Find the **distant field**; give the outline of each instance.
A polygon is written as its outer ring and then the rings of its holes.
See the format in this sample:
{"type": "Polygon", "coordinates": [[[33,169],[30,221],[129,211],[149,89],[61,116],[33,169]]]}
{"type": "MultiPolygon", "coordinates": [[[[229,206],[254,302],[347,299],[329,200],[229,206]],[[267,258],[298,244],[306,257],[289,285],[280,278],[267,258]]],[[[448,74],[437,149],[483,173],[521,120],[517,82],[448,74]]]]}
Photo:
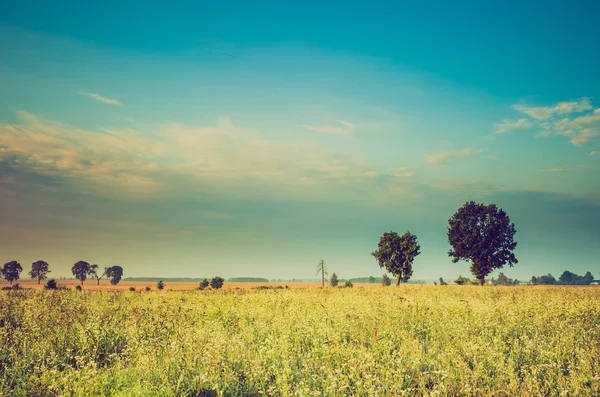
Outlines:
{"type": "Polygon", "coordinates": [[[132,292],[98,291],[0,291],[0,395],[63,396],[445,396],[600,396],[600,287],[499,287],[406,285],[401,287],[256,290],[132,292]]]}
{"type": "MultiPolygon", "coordinates": [[[[101,280],[99,286],[95,280],[86,280],[83,286],[84,290],[127,290],[132,287],[142,291],[147,285],[156,291],[156,282],[150,281],[123,281],[115,286],[111,285],[107,280],[101,280]]],[[[250,289],[259,286],[283,287],[287,286],[290,288],[320,288],[322,283],[308,282],[235,282],[231,283],[226,281],[222,289],[228,290],[233,289],[250,289]]],[[[180,290],[178,291],[193,290],[199,287],[199,282],[169,282],[168,279],[165,283],[165,290],[180,290]]],[[[16,282],[23,288],[31,288],[40,289],[44,287],[45,281],[38,285],[36,280],[20,280],[16,282]]],[[[80,284],[79,280],[57,280],[58,284],[72,288],[80,284]]],[[[355,287],[381,287],[381,284],[366,283],[364,284],[354,284],[355,287]]],[[[10,285],[5,281],[0,281],[0,288],[10,285]]]]}

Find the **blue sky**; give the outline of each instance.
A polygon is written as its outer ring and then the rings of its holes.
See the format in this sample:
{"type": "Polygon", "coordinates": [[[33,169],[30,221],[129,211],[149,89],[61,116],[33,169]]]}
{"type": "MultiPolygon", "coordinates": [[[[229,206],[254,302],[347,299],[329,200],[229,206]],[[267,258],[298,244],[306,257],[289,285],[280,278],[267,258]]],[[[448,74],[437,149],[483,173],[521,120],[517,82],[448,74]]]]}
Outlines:
{"type": "Polygon", "coordinates": [[[5,2],[0,5],[0,244],[5,261],[16,259],[27,265],[37,259],[47,259],[57,275],[67,275],[73,262],[85,260],[102,265],[121,264],[130,276],[262,276],[270,278],[309,278],[322,257],[341,278],[383,273],[370,255],[384,230],[416,232],[424,252],[415,261],[414,279],[450,278],[468,274],[468,263],[450,263],[445,233],[449,216],[465,201],[493,202],[504,208],[517,226],[519,264],[504,273],[522,279],[551,271],[556,277],[564,270],[600,273],[597,260],[600,231],[600,52],[597,2],[507,2],[493,7],[480,2],[403,4],[399,3],[206,3],[167,6],[149,2],[125,2],[108,6],[99,2],[5,2]]]}

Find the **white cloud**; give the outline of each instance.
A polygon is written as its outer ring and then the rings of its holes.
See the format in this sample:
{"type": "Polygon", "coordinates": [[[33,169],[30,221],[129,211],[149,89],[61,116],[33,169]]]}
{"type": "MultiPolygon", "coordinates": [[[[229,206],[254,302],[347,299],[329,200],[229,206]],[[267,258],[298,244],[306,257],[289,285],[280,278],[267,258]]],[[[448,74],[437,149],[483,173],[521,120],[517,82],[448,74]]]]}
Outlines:
{"type": "Polygon", "coordinates": [[[464,159],[471,157],[479,153],[486,151],[486,149],[480,149],[476,150],[471,148],[467,148],[460,151],[448,151],[435,153],[426,157],[425,162],[432,165],[437,165],[444,164],[450,161],[464,159]]]}
{"type": "Polygon", "coordinates": [[[600,154],[600,151],[594,150],[589,153],[590,156],[594,156],[598,154],[600,154]]]}
{"type": "Polygon", "coordinates": [[[514,109],[531,117],[538,120],[546,120],[556,114],[562,115],[566,114],[577,113],[592,109],[592,106],[589,98],[583,97],[576,101],[567,101],[558,103],[553,106],[543,106],[539,107],[523,105],[518,104],[513,106],[514,109]]]}
{"type": "Polygon", "coordinates": [[[317,125],[302,125],[302,127],[316,132],[335,135],[345,136],[349,136],[353,134],[356,128],[355,124],[348,121],[343,120],[339,120],[339,125],[329,125],[325,124],[317,125]]]}
{"type": "Polygon", "coordinates": [[[80,94],[84,95],[88,97],[103,103],[113,105],[122,105],[122,103],[118,100],[105,97],[100,94],[96,93],[81,92],[80,94]]]}
{"type": "Polygon", "coordinates": [[[593,138],[600,136],[600,131],[593,129],[589,128],[585,128],[580,131],[572,138],[570,142],[574,145],[577,146],[581,146],[587,143],[593,138]]]}
{"type": "Polygon", "coordinates": [[[505,120],[502,122],[495,125],[495,129],[494,134],[503,134],[507,133],[516,129],[524,128],[528,128],[532,126],[532,122],[526,119],[522,118],[515,121],[511,120],[505,120]]]}
{"type": "Polygon", "coordinates": [[[514,109],[529,116],[530,119],[522,118],[515,121],[505,120],[501,123],[495,124],[495,134],[502,134],[517,128],[528,128],[532,127],[536,129],[535,137],[549,137],[555,135],[569,137],[570,142],[576,146],[582,146],[600,136],[600,107],[590,112],[593,108],[589,98],[584,97],[575,101],[567,101],[558,103],[552,106],[538,107],[534,107],[522,105],[513,105],[514,109]]]}

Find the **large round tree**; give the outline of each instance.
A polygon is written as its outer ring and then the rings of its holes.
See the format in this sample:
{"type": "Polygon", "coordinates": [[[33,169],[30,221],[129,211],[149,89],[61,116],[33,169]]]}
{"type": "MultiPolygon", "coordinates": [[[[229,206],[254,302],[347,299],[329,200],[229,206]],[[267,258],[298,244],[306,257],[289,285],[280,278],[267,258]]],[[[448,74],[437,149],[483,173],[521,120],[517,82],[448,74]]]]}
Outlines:
{"type": "Polygon", "coordinates": [[[372,254],[376,259],[381,267],[386,269],[390,273],[396,276],[396,286],[401,282],[405,283],[409,280],[413,273],[412,265],[416,256],[420,254],[420,245],[418,244],[416,236],[407,231],[404,235],[400,236],[397,232],[386,232],[382,235],[378,244],[378,249],[372,254]]]}
{"type": "Polygon", "coordinates": [[[486,205],[471,201],[466,203],[449,219],[448,238],[449,243],[452,248],[448,253],[454,264],[463,259],[471,262],[471,273],[478,279],[480,286],[484,284],[486,276],[490,274],[493,270],[502,268],[507,264],[511,267],[518,262],[513,252],[517,245],[514,237],[516,230],[508,215],[494,204],[486,205]]]}

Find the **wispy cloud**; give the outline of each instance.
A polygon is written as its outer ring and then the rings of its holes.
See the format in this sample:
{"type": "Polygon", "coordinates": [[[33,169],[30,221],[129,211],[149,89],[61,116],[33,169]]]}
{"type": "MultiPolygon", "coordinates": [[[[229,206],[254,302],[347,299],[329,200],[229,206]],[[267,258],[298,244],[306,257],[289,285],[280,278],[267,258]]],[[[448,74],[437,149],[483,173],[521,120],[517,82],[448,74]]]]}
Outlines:
{"type": "Polygon", "coordinates": [[[538,120],[546,120],[556,114],[561,115],[581,112],[592,109],[590,98],[584,97],[574,101],[568,101],[560,102],[552,106],[530,106],[519,104],[513,106],[514,109],[531,117],[538,120]]]}
{"type": "Polygon", "coordinates": [[[549,137],[555,135],[569,137],[569,141],[576,146],[582,146],[600,136],[600,107],[592,111],[593,107],[589,98],[583,97],[578,100],[561,102],[551,106],[536,107],[523,105],[514,105],[512,108],[530,117],[528,118],[521,118],[516,121],[505,120],[501,123],[495,124],[495,134],[502,134],[517,128],[536,128],[536,137],[549,137]]]}
{"type": "Polygon", "coordinates": [[[600,153],[600,151],[594,150],[589,153],[590,156],[594,156],[600,153]]]}
{"type": "Polygon", "coordinates": [[[522,118],[517,120],[504,120],[503,122],[499,123],[494,126],[494,134],[504,134],[514,130],[519,129],[530,128],[532,125],[531,121],[526,119],[522,118]]]}
{"type": "Polygon", "coordinates": [[[451,161],[466,159],[476,155],[487,150],[485,149],[477,149],[467,148],[460,151],[450,151],[438,152],[433,154],[426,157],[425,162],[431,165],[438,165],[445,164],[451,161]]]}
{"type": "Polygon", "coordinates": [[[302,127],[316,132],[335,135],[345,136],[349,136],[353,134],[356,129],[356,127],[354,123],[344,120],[338,120],[339,125],[317,124],[319,125],[302,125],[302,127]]]}
{"type": "Polygon", "coordinates": [[[90,98],[106,104],[115,105],[122,105],[122,103],[118,100],[105,97],[100,94],[96,93],[82,92],[79,94],[84,95],[90,98]]]}
{"type": "Polygon", "coordinates": [[[162,125],[145,132],[132,128],[90,130],[41,118],[21,110],[18,115],[22,122],[17,124],[0,124],[0,156],[17,168],[46,176],[59,178],[69,181],[69,185],[95,194],[148,196],[178,192],[184,195],[207,191],[225,194],[242,191],[248,194],[268,191],[279,196],[350,197],[348,190],[369,192],[385,190],[389,193],[410,182],[411,172],[406,169],[394,170],[371,169],[351,156],[333,153],[311,143],[290,143],[265,139],[261,134],[240,128],[224,117],[211,127],[200,127],[177,124],[162,125]]]}

